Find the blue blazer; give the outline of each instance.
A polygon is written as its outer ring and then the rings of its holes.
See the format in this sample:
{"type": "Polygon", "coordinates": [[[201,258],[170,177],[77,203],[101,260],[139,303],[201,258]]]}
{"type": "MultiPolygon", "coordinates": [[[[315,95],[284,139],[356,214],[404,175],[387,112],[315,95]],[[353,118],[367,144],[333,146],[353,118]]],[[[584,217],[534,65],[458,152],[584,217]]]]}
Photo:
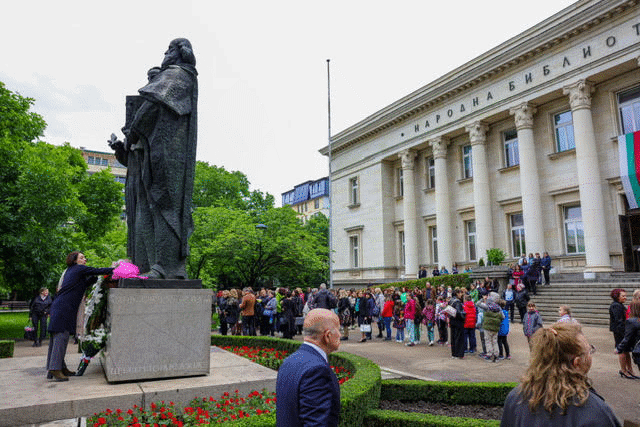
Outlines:
{"type": "Polygon", "coordinates": [[[51,305],[50,313],[51,317],[48,332],[61,332],[68,331],[72,335],[76,333],[76,328],[77,312],[85,291],[89,287],[98,279],[94,276],[111,274],[114,268],[94,268],[83,265],[75,264],[67,269],[64,278],[62,285],[51,305]]]}
{"type": "Polygon", "coordinates": [[[332,426],[338,426],[340,407],[340,390],[338,381],[331,367],[317,350],[303,343],[298,350],[285,359],[278,371],[276,390],[276,427],[313,426],[323,427],[332,426]]]}

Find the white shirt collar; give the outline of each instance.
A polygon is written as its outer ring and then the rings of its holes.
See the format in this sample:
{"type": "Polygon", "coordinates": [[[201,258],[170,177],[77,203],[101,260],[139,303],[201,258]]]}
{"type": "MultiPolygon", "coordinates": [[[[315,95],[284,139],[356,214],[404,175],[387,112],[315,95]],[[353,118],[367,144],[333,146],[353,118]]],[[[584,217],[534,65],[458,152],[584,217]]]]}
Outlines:
{"type": "Polygon", "coordinates": [[[305,342],[304,340],[303,345],[307,345],[312,347],[313,348],[319,353],[320,353],[327,363],[328,363],[328,359],[327,355],[324,350],[323,351],[320,347],[313,343],[306,341],[305,342]]]}

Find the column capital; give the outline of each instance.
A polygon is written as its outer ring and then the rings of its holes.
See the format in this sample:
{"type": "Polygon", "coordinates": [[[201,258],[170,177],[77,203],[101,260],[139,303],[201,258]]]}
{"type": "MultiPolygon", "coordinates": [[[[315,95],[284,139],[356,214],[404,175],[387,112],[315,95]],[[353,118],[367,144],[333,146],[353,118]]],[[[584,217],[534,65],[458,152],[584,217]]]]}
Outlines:
{"type": "Polygon", "coordinates": [[[441,136],[427,141],[432,148],[434,158],[447,158],[447,147],[449,143],[449,138],[441,136]]]}
{"type": "Polygon", "coordinates": [[[404,170],[409,169],[413,170],[414,169],[416,154],[415,150],[407,149],[402,151],[398,154],[398,156],[401,160],[402,169],[404,170]]]}
{"type": "Polygon", "coordinates": [[[583,79],[571,84],[563,87],[563,94],[569,95],[569,100],[572,111],[582,109],[591,109],[591,95],[595,89],[592,84],[583,79]]]}
{"type": "Polygon", "coordinates": [[[482,145],[486,144],[487,134],[489,127],[487,124],[481,121],[478,121],[471,124],[465,126],[465,130],[469,133],[470,137],[470,141],[472,146],[482,144],[482,145]]]}
{"type": "Polygon", "coordinates": [[[532,103],[525,102],[517,106],[513,107],[509,111],[512,116],[513,114],[517,130],[527,129],[531,129],[533,126],[533,116],[537,111],[536,107],[532,103]]]}

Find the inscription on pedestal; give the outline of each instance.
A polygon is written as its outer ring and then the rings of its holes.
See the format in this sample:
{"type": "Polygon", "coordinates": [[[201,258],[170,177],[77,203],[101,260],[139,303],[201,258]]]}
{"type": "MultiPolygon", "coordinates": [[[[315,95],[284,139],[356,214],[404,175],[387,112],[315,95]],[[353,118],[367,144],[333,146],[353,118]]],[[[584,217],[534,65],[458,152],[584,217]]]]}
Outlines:
{"type": "Polygon", "coordinates": [[[209,374],[210,359],[210,332],[212,291],[205,289],[162,289],[114,288],[109,292],[108,321],[111,332],[102,359],[108,381],[113,382],[188,376],[209,374]]]}

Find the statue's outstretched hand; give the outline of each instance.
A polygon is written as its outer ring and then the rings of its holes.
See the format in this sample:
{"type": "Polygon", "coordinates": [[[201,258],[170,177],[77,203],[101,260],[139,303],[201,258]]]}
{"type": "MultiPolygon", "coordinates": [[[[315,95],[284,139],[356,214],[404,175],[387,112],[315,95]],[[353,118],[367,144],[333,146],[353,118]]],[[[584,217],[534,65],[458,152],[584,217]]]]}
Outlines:
{"type": "Polygon", "coordinates": [[[119,151],[124,150],[124,144],[123,142],[118,140],[116,135],[112,133],[111,138],[107,141],[111,149],[115,151],[119,151]]]}

